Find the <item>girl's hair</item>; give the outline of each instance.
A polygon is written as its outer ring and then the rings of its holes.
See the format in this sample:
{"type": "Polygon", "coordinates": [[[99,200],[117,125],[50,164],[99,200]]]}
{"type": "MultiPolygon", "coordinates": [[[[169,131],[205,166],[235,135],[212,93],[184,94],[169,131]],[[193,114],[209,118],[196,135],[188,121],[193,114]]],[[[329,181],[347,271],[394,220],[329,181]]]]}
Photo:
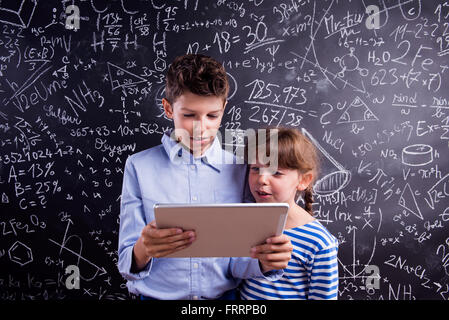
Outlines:
{"type": "MultiPolygon", "coordinates": [[[[280,168],[298,170],[300,174],[312,173],[313,178],[308,187],[302,192],[298,191],[295,200],[302,193],[305,205],[305,210],[311,215],[313,215],[312,205],[314,201],[313,196],[313,186],[319,173],[319,169],[320,159],[316,148],[312,142],[303,134],[298,129],[278,127],[279,128],[266,128],[265,141],[259,141],[259,136],[256,131],[255,137],[246,141],[245,146],[245,159],[247,163],[252,156],[247,153],[251,151],[249,144],[253,146],[252,150],[255,150],[255,155],[259,154],[259,149],[264,148],[260,151],[266,150],[266,155],[270,155],[272,151],[278,153],[278,161],[277,166],[280,168]],[[271,146],[270,141],[275,135],[273,130],[277,130],[278,139],[277,146],[273,145],[276,150],[270,150],[271,146]]],[[[249,161],[253,164],[255,158],[249,161]]]]}
{"type": "Polygon", "coordinates": [[[208,56],[200,54],[188,54],[176,57],[169,67],[166,77],[165,97],[172,105],[180,95],[181,96],[186,90],[201,96],[214,96],[221,97],[225,102],[229,91],[229,85],[226,72],[222,64],[208,56]]]}

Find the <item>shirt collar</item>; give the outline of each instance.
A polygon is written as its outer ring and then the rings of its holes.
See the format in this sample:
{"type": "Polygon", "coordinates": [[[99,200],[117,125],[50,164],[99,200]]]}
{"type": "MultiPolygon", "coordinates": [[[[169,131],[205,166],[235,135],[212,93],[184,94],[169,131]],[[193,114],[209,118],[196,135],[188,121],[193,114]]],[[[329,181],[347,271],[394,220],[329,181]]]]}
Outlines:
{"type": "Polygon", "coordinates": [[[218,138],[216,136],[212,144],[200,158],[194,158],[192,154],[179,143],[175,140],[171,138],[171,134],[174,129],[170,129],[163,134],[161,141],[164,148],[171,162],[175,164],[192,164],[202,162],[210,166],[219,171],[220,171],[220,166],[223,161],[222,157],[223,155],[223,151],[218,138]]]}

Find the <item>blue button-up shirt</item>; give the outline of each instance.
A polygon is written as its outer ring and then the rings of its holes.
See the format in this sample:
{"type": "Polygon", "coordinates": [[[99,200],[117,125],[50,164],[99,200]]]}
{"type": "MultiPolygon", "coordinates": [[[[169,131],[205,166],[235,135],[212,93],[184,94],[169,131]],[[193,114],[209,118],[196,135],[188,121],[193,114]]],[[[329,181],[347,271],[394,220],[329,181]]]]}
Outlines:
{"type": "Polygon", "coordinates": [[[222,149],[218,137],[201,158],[194,158],[192,154],[171,138],[169,132],[163,135],[162,144],[130,156],[126,161],[121,202],[118,260],[118,270],[127,281],[127,286],[130,292],[160,299],[213,299],[219,297],[226,291],[236,287],[241,279],[264,277],[269,280],[278,279],[284,272],[279,271],[262,274],[258,260],[247,257],[233,258],[152,258],[145,268],[136,274],[131,272],[133,246],[141,234],[142,229],[154,219],[153,204],[158,203],[240,203],[249,194],[246,185],[246,164],[231,164],[235,159],[233,154],[222,149]]]}

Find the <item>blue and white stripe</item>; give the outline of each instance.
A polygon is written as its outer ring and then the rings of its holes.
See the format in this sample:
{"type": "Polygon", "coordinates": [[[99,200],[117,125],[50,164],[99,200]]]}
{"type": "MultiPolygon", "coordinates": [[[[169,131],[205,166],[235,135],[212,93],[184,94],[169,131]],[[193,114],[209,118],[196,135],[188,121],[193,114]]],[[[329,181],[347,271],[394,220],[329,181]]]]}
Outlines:
{"type": "Polygon", "coordinates": [[[281,279],[272,282],[262,279],[249,279],[244,281],[241,290],[241,295],[242,299],[252,300],[293,299],[311,299],[315,300],[330,299],[336,300],[338,297],[338,263],[337,259],[338,247],[338,240],[317,220],[305,225],[285,230],[284,234],[288,235],[294,248],[292,253],[292,257],[288,264],[281,279]]]}

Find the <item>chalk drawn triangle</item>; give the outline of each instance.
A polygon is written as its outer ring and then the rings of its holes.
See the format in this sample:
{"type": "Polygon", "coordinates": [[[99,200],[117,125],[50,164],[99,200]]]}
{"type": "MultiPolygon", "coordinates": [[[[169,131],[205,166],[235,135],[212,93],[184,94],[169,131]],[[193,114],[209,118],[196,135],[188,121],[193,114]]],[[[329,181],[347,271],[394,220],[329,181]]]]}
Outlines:
{"type": "Polygon", "coordinates": [[[9,199],[7,195],[4,193],[3,192],[1,199],[2,197],[1,203],[9,203],[9,199]]]}
{"type": "Polygon", "coordinates": [[[414,194],[411,188],[408,183],[407,183],[404,188],[398,202],[399,205],[422,220],[423,220],[423,217],[416,201],[415,195],[414,194]]]}
{"type": "MultiPolygon", "coordinates": [[[[351,178],[351,172],[346,169],[325,150],[318,142],[306,129],[302,128],[302,133],[312,141],[317,148],[331,165],[331,172],[326,174],[320,179],[315,182],[314,186],[314,190],[317,194],[322,195],[330,195],[344,188],[350,182],[351,178]]],[[[323,166],[322,170],[325,168],[323,166]]]]}
{"type": "Polygon", "coordinates": [[[112,90],[120,88],[124,88],[136,85],[142,83],[147,82],[147,79],[141,77],[113,64],[108,62],[107,64],[108,68],[109,76],[111,82],[112,90]]]}
{"type": "Polygon", "coordinates": [[[361,98],[357,96],[352,102],[345,110],[336,123],[347,123],[358,122],[375,121],[379,120],[376,115],[372,112],[366,104],[361,98]]]}

